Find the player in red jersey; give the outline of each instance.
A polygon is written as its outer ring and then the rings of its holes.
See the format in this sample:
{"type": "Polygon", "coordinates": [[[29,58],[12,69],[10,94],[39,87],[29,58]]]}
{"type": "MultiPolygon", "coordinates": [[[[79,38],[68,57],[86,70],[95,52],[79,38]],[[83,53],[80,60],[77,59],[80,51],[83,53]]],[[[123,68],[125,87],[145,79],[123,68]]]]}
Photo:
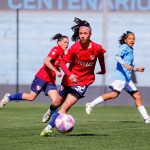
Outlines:
{"type": "MultiPolygon", "coordinates": [[[[57,40],[57,46],[53,47],[46,58],[45,59],[44,64],[36,74],[34,79],[31,85],[31,91],[28,93],[23,92],[23,93],[10,94],[6,93],[4,97],[0,102],[0,107],[3,108],[9,101],[20,100],[32,101],[36,99],[36,98],[42,90],[45,94],[46,95],[48,95],[53,102],[56,98],[58,94],[56,86],[56,76],[61,78],[62,74],[59,70],[59,64],[61,59],[64,54],[64,52],[68,47],[69,41],[68,37],[59,33],[52,38],[52,40],[57,40]]],[[[53,113],[55,111],[55,107],[54,109],[51,105],[50,108],[50,109],[53,113]]],[[[46,122],[46,120],[42,121],[45,122],[46,122]]]]}
{"type": "Polygon", "coordinates": [[[60,63],[60,65],[65,74],[62,80],[62,82],[57,99],[53,102],[53,107],[57,107],[61,106],[60,110],[52,115],[52,119],[46,128],[41,132],[41,136],[50,136],[52,132],[52,130],[51,129],[55,127],[55,120],[59,114],[63,114],[67,113],[70,108],[81,98],[83,97],[89,85],[93,83],[95,79],[95,76],[94,71],[97,59],[98,58],[100,64],[101,70],[98,74],[103,74],[105,73],[105,69],[104,56],[105,51],[102,47],[102,46],[90,40],[91,34],[91,29],[90,25],[87,21],[83,21],[75,17],[75,21],[76,25],[72,27],[72,29],[74,33],[72,37],[72,40],[76,43],[72,45],[68,51],[68,52],[63,58],[60,63]],[[69,68],[66,67],[66,63],[70,63],[69,68]]]}

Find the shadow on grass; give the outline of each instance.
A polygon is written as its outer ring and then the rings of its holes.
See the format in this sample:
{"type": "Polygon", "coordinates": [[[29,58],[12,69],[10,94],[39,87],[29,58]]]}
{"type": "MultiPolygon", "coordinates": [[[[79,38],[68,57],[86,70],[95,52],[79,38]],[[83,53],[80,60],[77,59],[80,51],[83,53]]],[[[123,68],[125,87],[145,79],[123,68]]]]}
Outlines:
{"type": "Polygon", "coordinates": [[[61,136],[65,137],[63,136],[68,137],[102,137],[105,136],[103,137],[109,136],[111,135],[105,134],[99,134],[85,133],[70,133],[62,134],[64,133],[60,134],[62,133],[56,133],[51,136],[49,137],[63,137],[61,136]]]}
{"type": "Polygon", "coordinates": [[[110,136],[106,134],[97,134],[85,133],[81,133],[79,134],[68,134],[65,136],[91,136],[89,137],[96,136],[110,136]]]}
{"type": "Polygon", "coordinates": [[[118,121],[121,123],[141,123],[143,122],[133,121],[118,121]]]}

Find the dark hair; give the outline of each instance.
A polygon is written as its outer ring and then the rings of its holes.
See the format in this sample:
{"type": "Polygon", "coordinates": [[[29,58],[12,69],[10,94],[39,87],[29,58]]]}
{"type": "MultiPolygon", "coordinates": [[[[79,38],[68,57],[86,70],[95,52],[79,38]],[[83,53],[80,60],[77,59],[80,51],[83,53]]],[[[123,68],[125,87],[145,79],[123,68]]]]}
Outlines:
{"type": "Polygon", "coordinates": [[[51,40],[56,40],[57,38],[57,42],[63,40],[63,38],[68,38],[68,37],[59,33],[57,33],[57,34],[53,36],[51,40]]]}
{"type": "Polygon", "coordinates": [[[129,34],[133,34],[134,36],[134,33],[130,31],[126,31],[126,33],[122,33],[124,34],[120,37],[119,42],[120,45],[125,44],[125,38],[126,40],[129,34]]]}
{"type": "Polygon", "coordinates": [[[75,17],[74,22],[77,24],[72,27],[71,28],[74,33],[71,38],[73,42],[74,41],[77,41],[79,38],[79,29],[82,25],[83,26],[87,27],[91,29],[90,25],[87,21],[79,19],[80,18],[76,18],[75,17]]]}

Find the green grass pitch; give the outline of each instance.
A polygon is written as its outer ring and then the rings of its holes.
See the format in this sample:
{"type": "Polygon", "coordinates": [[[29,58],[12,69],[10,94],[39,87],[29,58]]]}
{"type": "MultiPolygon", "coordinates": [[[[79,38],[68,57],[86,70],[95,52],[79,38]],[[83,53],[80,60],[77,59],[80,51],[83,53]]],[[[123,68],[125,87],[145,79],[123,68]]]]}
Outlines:
{"type": "MultiPolygon", "coordinates": [[[[27,102],[16,102],[12,103],[9,103],[4,109],[0,109],[0,150],[150,150],[150,124],[145,124],[139,114],[135,107],[110,106],[106,106],[96,107],[90,116],[86,115],[84,106],[75,105],[69,112],[75,119],[75,127],[73,131],[66,135],[59,133],[55,128],[51,137],[40,137],[39,134],[44,128],[47,124],[42,123],[41,120],[43,113],[49,108],[48,104],[44,104],[27,102]]],[[[150,108],[147,107],[148,112],[150,113],[150,108]]]]}

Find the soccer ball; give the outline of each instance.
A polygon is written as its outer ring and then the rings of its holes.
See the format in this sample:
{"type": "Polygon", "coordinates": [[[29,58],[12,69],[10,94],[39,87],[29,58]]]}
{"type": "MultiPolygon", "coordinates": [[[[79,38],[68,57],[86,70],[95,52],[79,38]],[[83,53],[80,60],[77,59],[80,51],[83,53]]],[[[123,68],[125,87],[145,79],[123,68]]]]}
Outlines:
{"type": "Polygon", "coordinates": [[[65,114],[61,114],[56,118],[55,122],[55,126],[58,131],[62,133],[67,133],[73,130],[74,126],[74,119],[71,115],[65,114]]]}

